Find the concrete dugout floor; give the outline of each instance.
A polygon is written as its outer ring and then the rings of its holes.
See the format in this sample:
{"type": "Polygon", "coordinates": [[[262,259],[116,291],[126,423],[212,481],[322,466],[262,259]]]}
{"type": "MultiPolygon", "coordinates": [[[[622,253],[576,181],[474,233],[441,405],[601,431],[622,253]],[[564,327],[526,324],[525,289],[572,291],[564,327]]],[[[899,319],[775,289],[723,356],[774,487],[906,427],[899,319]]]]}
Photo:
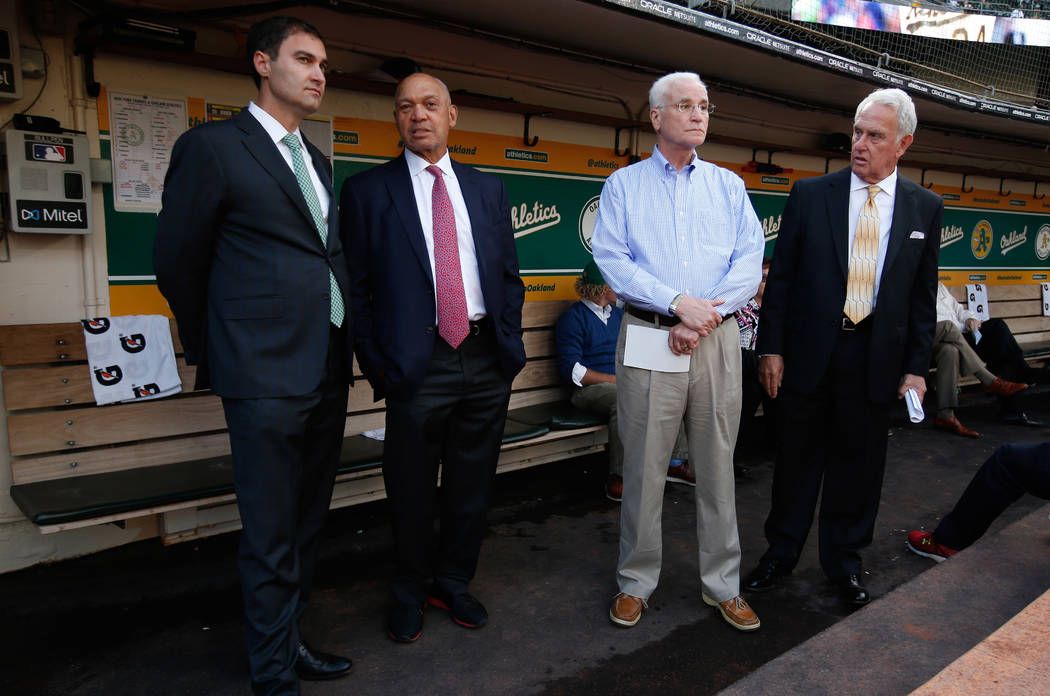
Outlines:
{"type": "MultiPolygon", "coordinates": [[[[442,611],[427,609],[423,637],[413,645],[394,644],[384,634],[390,542],[384,502],[334,512],[329,520],[303,633],[320,649],[349,655],[356,664],[348,679],[303,685],[303,694],[714,694],[740,680],[739,693],[908,693],[1023,609],[1050,585],[1050,524],[1043,502],[1028,496],[1012,506],[973,549],[939,566],[904,549],[908,529],[932,529],[965,487],[975,470],[999,443],[1050,439],[1050,429],[1001,425],[993,401],[970,395],[959,416],[984,436],[972,441],[894,420],[881,507],[873,545],[865,552],[866,582],[878,599],[856,614],[840,605],[817,565],[814,529],[803,561],[781,588],[749,598],[764,625],[750,635],[734,631],[700,601],[692,488],[669,484],[665,495],[663,575],[642,621],[633,630],[614,627],[607,618],[618,548],[619,507],[603,497],[604,457],[585,457],[498,477],[479,569],[472,588],[491,613],[491,625],[475,632],[458,627],[442,611]],[[921,628],[933,617],[950,613],[956,621],[935,630],[921,628]]],[[[235,558],[237,534],[166,548],[151,540],[81,558],[0,576],[1,656],[0,693],[7,695],[248,694],[235,558]]],[[[762,525],[767,514],[773,465],[769,453],[749,452],[743,458],[749,472],[737,480],[737,503],[745,573],[765,550],[762,525]]],[[[1028,412],[1050,424],[1050,388],[1024,395],[1028,412]]]]}

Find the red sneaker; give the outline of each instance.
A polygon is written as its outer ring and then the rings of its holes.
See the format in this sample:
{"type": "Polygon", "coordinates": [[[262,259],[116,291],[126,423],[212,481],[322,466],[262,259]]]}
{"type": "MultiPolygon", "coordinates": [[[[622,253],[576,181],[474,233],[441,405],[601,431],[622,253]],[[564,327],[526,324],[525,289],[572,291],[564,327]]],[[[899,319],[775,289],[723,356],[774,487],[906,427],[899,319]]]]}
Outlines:
{"type": "Polygon", "coordinates": [[[683,461],[679,464],[669,464],[666,476],[666,481],[671,482],[684,484],[695,487],[696,483],[695,476],[687,461],[683,461]]]}
{"type": "Polygon", "coordinates": [[[614,474],[609,474],[606,481],[605,488],[606,497],[610,500],[616,502],[621,502],[623,490],[623,480],[621,476],[614,474]]]}
{"type": "Polygon", "coordinates": [[[943,545],[937,542],[933,539],[932,532],[912,531],[909,532],[906,544],[909,549],[917,554],[934,560],[939,563],[956,554],[957,550],[951,548],[943,545]]]}

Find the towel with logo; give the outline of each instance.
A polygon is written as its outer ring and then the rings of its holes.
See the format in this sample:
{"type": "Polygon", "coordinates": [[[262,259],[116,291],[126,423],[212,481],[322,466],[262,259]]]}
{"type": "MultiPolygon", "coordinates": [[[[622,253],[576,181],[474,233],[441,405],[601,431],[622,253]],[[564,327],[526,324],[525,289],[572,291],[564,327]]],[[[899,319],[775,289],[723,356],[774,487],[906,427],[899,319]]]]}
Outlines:
{"type": "Polygon", "coordinates": [[[160,398],[181,392],[181,382],[176,363],[168,318],[160,315],[130,315],[80,320],[83,326],[93,391],[97,405],[160,398]]]}

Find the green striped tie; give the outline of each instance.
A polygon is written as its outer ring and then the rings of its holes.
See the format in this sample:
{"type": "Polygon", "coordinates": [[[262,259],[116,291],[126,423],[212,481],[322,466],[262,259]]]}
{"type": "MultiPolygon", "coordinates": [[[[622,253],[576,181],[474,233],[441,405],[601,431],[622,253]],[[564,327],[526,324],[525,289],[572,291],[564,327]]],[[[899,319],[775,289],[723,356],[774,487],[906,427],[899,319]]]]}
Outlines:
{"type": "MultiPolygon", "coordinates": [[[[289,133],[281,139],[290,149],[294,173],[312,216],[323,245],[327,249],[327,223],[321,212],[319,201],[304,160],[302,153],[300,140],[295,134],[289,133]]],[[[331,323],[337,327],[341,327],[345,317],[345,309],[341,291],[332,271],[329,268],[331,301],[330,306],[331,323]]]]}

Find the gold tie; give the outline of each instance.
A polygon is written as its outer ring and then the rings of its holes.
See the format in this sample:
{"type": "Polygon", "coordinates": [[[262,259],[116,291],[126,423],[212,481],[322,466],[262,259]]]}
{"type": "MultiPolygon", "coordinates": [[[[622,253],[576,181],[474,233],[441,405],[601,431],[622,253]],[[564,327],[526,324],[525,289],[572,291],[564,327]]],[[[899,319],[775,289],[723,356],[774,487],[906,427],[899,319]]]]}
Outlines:
{"type": "Polygon", "coordinates": [[[849,260],[846,300],[843,311],[848,318],[855,323],[859,323],[871,313],[874,297],[874,291],[878,257],[880,230],[879,212],[875,204],[875,197],[881,189],[875,184],[868,187],[869,197],[860,210],[849,260]]]}

